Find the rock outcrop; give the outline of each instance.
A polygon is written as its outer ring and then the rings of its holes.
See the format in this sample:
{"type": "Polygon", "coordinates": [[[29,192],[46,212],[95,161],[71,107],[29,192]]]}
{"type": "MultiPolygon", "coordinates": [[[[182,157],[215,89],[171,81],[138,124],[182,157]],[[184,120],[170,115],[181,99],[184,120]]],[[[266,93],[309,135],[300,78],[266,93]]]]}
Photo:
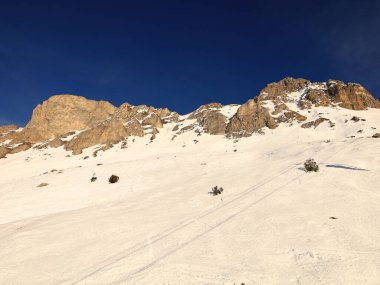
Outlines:
{"type": "Polygon", "coordinates": [[[352,83],[344,84],[343,82],[335,80],[330,80],[326,82],[327,86],[327,92],[330,97],[337,103],[343,108],[355,110],[364,110],[368,108],[380,108],[380,102],[373,97],[362,85],[356,83],[352,83]]]}
{"type": "Polygon", "coordinates": [[[276,100],[279,98],[287,97],[287,94],[294,92],[299,91],[305,88],[312,83],[308,80],[300,78],[296,79],[294,78],[288,77],[278,82],[269,84],[263,89],[261,91],[258,97],[259,102],[260,101],[267,100],[276,100]]]}
{"type": "Polygon", "coordinates": [[[328,121],[329,122],[331,127],[333,126],[332,122],[328,119],[322,117],[320,118],[319,118],[315,120],[310,122],[304,123],[301,125],[301,128],[309,128],[313,127],[315,128],[317,127],[322,123],[326,121],[328,121]]]}
{"type": "Polygon", "coordinates": [[[113,120],[100,124],[93,128],[84,131],[65,144],[65,149],[72,151],[74,155],[82,153],[83,149],[93,146],[98,145],[104,145],[109,146],[113,144],[117,143],[121,141],[128,136],[127,130],[124,126],[121,121],[113,120]]]}
{"type": "Polygon", "coordinates": [[[233,105],[224,106],[219,103],[212,103],[202,106],[187,116],[182,116],[166,108],[158,109],[144,105],[136,106],[125,103],[118,108],[105,101],[96,101],[73,95],[57,95],[50,98],[34,109],[31,120],[23,130],[14,125],[0,126],[0,158],[31,148],[37,149],[63,147],[74,154],[80,154],[85,149],[96,145],[98,150],[105,150],[120,142],[125,149],[128,143],[127,138],[131,136],[138,137],[148,136],[151,143],[159,136],[160,130],[167,124],[172,124],[171,129],[174,133],[171,140],[185,132],[195,132],[199,135],[203,133],[237,138],[250,136],[255,133],[262,133],[263,128],[273,129],[282,124],[295,125],[304,128],[316,127],[327,120],[332,128],[335,124],[328,119],[318,116],[315,120],[315,115],[310,118],[311,108],[320,107],[344,108],[354,110],[364,110],[368,108],[380,108],[380,102],[371,95],[362,85],[354,83],[346,83],[336,80],[330,80],[326,82],[312,82],[305,79],[288,77],[278,82],[269,84],[261,90],[258,96],[249,100],[238,108],[233,105]]]}
{"type": "Polygon", "coordinates": [[[89,100],[83,97],[70,95],[57,95],[50,98],[41,105],[39,105],[34,109],[31,120],[19,134],[15,142],[25,141],[33,143],[55,138],[74,130],[80,130],[92,127],[104,121],[105,120],[116,111],[116,107],[105,101],[99,101],[89,100]]]}
{"type": "Polygon", "coordinates": [[[226,132],[227,136],[238,137],[245,137],[249,136],[263,128],[266,127],[273,129],[277,127],[277,124],[274,119],[269,113],[268,109],[260,105],[257,100],[251,99],[246,103],[240,106],[235,115],[233,116],[228,124],[226,132]]]}
{"type": "Polygon", "coordinates": [[[220,112],[220,109],[224,106],[219,103],[209,103],[211,104],[204,105],[199,108],[195,111],[189,115],[188,119],[196,119],[198,124],[203,130],[206,133],[214,135],[224,135],[226,131],[227,121],[227,117],[220,112]]]}
{"type": "Polygon", "coordinates": [[[15,125],[3,125],[5,126],[0,126],[0,136],[10,132],[10,131],[14,131],[18,129],[19,127],[15,125]]]}
{"type": "Polygon", "coordinates": [[[303,91],[304,93],[302,98],[300,98],[299,104],[302,109],[309,109],[313,105],[317,107],[321,106],[325,107],[338,105],[343,108],[355,110],[364,110],[368,108],[380,108],[380,102],[373,97],[362,85],[355,83],[348,83],[346,84],[338,80],[329,80],[326,82],[317,82],[313,83],[308,80],[300,78],[296,79],[292,78],[286,78],[276,83],[268,84],[260,93],[258,97],[258,101],[271,100],[277,103],[290,101],[295,99],[288,96],[290,93],[303,91]]]}

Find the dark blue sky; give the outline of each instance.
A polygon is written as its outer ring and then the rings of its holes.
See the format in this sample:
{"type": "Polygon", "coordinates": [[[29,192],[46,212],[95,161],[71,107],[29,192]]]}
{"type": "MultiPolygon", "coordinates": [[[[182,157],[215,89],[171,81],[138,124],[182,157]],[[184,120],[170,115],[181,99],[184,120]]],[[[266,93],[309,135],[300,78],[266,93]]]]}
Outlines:
{"type": "Polygon", "coordinates": [[[332,78],[361,83],[375,95],[380,95],[380,1],[327,1],[321,0],[299,1],[268,1],[178,0],[92,1],[50,0],[0,0],[0,124],[13,123],[23,125],[29,120],[32,110],[36,105],[54,94],[71,93],[94,99],[105,99],[116,105],[126,102],[133,104],[146,104],[158,107],[168,107],[181,113],[189,112],[202,104],[215,101],[225,103],[242,103],[255,96],[268,83],[279,80],[286,76],[301,77],[315,81],[323,81],[332,78]]]}

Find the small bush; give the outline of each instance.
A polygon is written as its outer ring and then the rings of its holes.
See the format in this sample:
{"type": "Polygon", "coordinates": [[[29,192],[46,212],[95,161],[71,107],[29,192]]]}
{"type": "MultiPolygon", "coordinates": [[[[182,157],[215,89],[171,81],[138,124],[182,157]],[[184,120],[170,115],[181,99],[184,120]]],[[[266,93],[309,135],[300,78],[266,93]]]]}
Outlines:
{"type": "Polygon", "coordinates": [[[222,194],[222,192],[225,190],[221,187],[216,186],[214,187],[213,187],[210,193],[214,196],[222,194]]]}
{"type": "Polygon", "coordinates": [[[119,177],[115,175],[112,175],[109,179],[109,183],[113,183],[111,184],[116,183],[119,181],[119,177]]]}
{"type": "Polygon", "coordinates": [[[96,178],[98,177],[94,176],[91,178],[91,182],[94,182],[98,179],[96,178]]]}
{"type": "Polygon", "coordinates": [[[356,116],[354,116],[350,119],[355,122],[361,121],[360,120],[360,118],[356,116]]]}
{"type": "Polygon", "coordinates": [[[315,159],[309,159],[305,161],[304,166],[306,171],[309,172],[313,172],[311,171],[317,172],[319,170],[319,166],[317,164],[314,160],[315,159]]]}

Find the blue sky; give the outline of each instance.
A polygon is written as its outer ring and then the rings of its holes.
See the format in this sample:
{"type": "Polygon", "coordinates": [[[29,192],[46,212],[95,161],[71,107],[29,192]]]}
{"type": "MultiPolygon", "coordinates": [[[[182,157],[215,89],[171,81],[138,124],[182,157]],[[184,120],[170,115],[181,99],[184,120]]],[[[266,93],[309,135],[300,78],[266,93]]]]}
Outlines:
{"type": "Polygon", "coordinates": [[[116,105],[126,102],[137,105],[146,104],[158,107],[168,107],[181,113],[190,112],[202,104],[211,102],[242,103],[256,95],[268,83],[277,81],[287,76],[301,77],[315,81],[324,81],[331,78],[352,82],[360,82],[378,98],[380,91],[380,1],[327,1],[321,0],[299,1],[254,1],[194,0],[84,1],[0,0],[0,124],[13,123],[23,125],[29,120],[33,107],[52,95],[65,93],[81,95],[93,99],[105,99],[116,105]]]}

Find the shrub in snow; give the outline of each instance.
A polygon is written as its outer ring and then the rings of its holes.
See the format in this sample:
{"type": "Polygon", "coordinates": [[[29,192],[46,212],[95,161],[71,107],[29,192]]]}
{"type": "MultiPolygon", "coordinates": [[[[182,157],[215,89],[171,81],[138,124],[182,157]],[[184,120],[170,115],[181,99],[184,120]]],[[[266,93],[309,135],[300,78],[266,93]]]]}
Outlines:
{"type": "Polygon", "coordinates": [[[212,188],[211,193],[213,196],[219,195],[223,193],[222,192],[225,190],[221,187],[216,186],[212,188]]]}
{"type": "Polygon", "coordinates": [[[91,179],[91,182],[95,182],[97,179],[96,174],[94,173],[91,179]]]}
{"type": "Polygon", "coordinates": [[[306,171],[309,172],[313,172],[311,171],[317,172],[319,170],[319,166],[317,164],[314,160],[315,159],[309,159],[305,161],[304,166],[306,171]]]}
{"type": "Polygon", "coordinates": [[[360,118],[356,116],[353,116],[351,119],[352,121],[357,122],[361,119],[360,118]]]}
{"type": "Polygon", "coordinates": [[[109,183],[117,183],[119,181],[119,177],[115,175],[112,175],[109,179],[109,183]]]}

